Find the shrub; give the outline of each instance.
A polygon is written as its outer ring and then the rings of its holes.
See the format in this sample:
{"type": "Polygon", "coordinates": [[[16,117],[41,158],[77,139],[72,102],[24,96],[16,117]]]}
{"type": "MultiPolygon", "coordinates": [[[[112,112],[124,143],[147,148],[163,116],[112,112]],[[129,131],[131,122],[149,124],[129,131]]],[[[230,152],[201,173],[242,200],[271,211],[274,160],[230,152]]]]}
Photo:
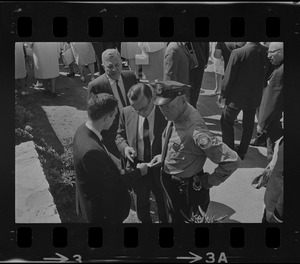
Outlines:
{"type": "Polygon", "coordinates": [[[39,153],[40,160],[43,165],[43,168],[46,176],[49,183],[51,192],[53,196],[57,198],[56,201],[57,206],[66,206],[70,203],[74,204],[75,194],[75,173],[73,165],[73,155],[71,146],[66,146],[64,153],[60,155],[50,146],[46,143],[44,139],[39,139],[37,144],[36,142],[36,147],[39,153]]]}
{"type": "Polygon", "coordinates": [[[195,215],[194,213],[191,209],[190,218],[189,218],[181,211],[182,214],[186,220],[185,222],[188,223],[219,223],[227,217],[227,215],[219,217],[220,218],[215,219],[215,216],[209,216],[203,211],[199,205],[198,206],[198,211],[195,215]]]}
{"type": "Polygon", "coordinates": [[[18,104],[16,104],[15,107],[15,128],[24,128],[28,123],[28,122],[32,116],[32,114],[22,106],[18,104]]]}

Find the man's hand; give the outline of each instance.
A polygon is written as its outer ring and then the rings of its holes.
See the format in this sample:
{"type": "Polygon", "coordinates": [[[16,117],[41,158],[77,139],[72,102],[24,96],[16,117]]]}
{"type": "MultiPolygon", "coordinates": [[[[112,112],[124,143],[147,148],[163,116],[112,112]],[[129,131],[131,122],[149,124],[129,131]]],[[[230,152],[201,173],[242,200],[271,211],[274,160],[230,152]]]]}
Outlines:
{"type": "Polygon", "coordinates": [[[257,126],[257,132],[258,134],[262,134],[263,133],[263,129],[258,125],[257,126]]]}
{"type": "Polygon", "coordinates": [[[143,176],[147,174],[148,168],[147,163],[138,163],[137,165],[137,169],[140,169],[141,171],[141,175],[143,176]]]}
{"type": "Polygon", "coordinates": [[[157,155],[151,160],[151,161],[149,165],[151,166],[149,167],[155,167],[161,165],[161,161],[162,163],[161,159],[161,157],[162,159],[161,154],[157,155]]]}
{"type": "Polygon", "coordinates": [[[129,159],[133,164],[133,161],[134,163],[133,158],[135,155],[135,151],[132,147],[128,146],[126,146],[124,150],[125,157],[129,159]]]}
{"type": "Polygon", "coordinates": [[[208,189],[212,187],[212,186],[210,183],[209,185],[208,178],[210,175],[209,173],[204,173],[204,175],[199,179],[201,179],[201,183],[204,188],[208,189]]]}
{"type": "Polygon", "coordinates": [[[220,94],[217,99],[217,104],[219,108],[224,108],[225,106],[225,100],[227,99],[222,98],[220,94]]]}

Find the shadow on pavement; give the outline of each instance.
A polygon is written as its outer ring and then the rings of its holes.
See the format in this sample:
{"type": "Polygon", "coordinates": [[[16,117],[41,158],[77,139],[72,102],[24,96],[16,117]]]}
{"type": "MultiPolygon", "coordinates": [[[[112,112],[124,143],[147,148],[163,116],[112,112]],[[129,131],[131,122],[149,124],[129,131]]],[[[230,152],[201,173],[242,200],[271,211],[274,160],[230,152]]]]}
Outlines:
{"type": "Polygon", "coordinates": [[[265,168],[268,164],[266,156],[261,153],[257,147],[255,147],[249,146],[248,151],[246,155],[244,160],[241,163],[239,167],[240,168],[265,168]]]}
{"type": "Polygon", "coordinates": [[[43,91],[45,89],[45,85],[38,87],[34,86],[36,82],[36,80],[33,75],[33,73],[29,73],[28,80],[27,79],[29,96],[27,97],[33,97],[35,102],[44,106],[69,106],[74,107],[79,110],[86,110],[87,88],[90,76],[86,77],[87,81],[83,84],[80,80],[80,77],[76,75],[73,79],[66,76],[66,72],[63,72],[60,68],[60,75],[56,79],[56,89],[57,97],[53,98],[50,94],[44,94],[43,91]]]}
{"type": "Polygon", "coordinates": [[[221,222],[226,223],[240,223],[237,221],[232,219],[228,219],[236,212],[232,208],[224,204],[217,202],[211,201],[209,205],[208,212],[207,214],[209,215],[213,215],[215,219],[219,218],[219,217],[227,215],[227,217],[221,222]]]}

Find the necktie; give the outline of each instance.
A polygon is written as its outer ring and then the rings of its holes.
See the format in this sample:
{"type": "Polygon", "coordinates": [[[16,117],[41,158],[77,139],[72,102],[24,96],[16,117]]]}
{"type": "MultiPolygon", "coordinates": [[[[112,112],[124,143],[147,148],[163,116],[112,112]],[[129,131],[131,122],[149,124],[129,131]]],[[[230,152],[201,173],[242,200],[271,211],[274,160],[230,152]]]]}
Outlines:
{"type": "Polygon", "coordinates": [[[116,85],[117,89],[121,102],[124,108],[125,107],[127,106],[125,102],[120,88],[118,84],[118,80],[114,81],[116,82],[116,85]]]}
{"type": "Polygon", "coordinates": [[[149,133],[149,123],[147,118],[144,119],[143,128],[143,133],[144,151],[144,162],[149,162],[151,159],[151,147],[149,133]]]}

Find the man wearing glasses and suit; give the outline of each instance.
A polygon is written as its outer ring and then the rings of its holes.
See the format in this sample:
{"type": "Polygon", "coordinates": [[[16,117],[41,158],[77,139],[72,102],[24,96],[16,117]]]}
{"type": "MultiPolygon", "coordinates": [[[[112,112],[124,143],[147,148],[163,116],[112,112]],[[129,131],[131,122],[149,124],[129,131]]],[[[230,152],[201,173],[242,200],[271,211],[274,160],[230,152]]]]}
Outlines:
{"type": "MultiPolygon", "coordinates": [[[[120,116],[119,127],[116,139],[116,144],[123,157],[125,157],[133,168],[141,161],[146,162],[150,162],[153,157],[161,153],[162,133],[166,126],[167,122],[159,108],[155,106],[151,88],[148,84],[138,83],[130,88],[128,95],[131,106],[123,108],[120,116]]],[[[167,221],[163,197],[163,190],[160,183],[160,168],[149,168],[146,177],[140,178],[138,182],[132,187],[137,197],[137,213],[139,220],[143,223],[152,223],[150,212],[150,190],[154,194],[156,201],[158,210],[158,214],[160,222],[166,223],[167,221]]]]}
{"type": "Polygon", "coordinates": [[[115,144],[115,140],[117,129],[118,129],[119,115],[123,108],[129,105],[129,101],[126,95],[131,86],[137,83],[137,79],[133,71],[122,71],[122,63],[121,56],[117,49],[106,49],[102,54],[102,65],[105,71],[106,72],[88,84],[88,98],[90,98],[91,93],[95,94],[102,93],[106,93],[111,94],[119,101],[118,108],[118,112],[115,120],[113,124],[110,129],[102,132],[103,139],[109,151],[116,156],[119,157],[119,152],[115,144]]]}

